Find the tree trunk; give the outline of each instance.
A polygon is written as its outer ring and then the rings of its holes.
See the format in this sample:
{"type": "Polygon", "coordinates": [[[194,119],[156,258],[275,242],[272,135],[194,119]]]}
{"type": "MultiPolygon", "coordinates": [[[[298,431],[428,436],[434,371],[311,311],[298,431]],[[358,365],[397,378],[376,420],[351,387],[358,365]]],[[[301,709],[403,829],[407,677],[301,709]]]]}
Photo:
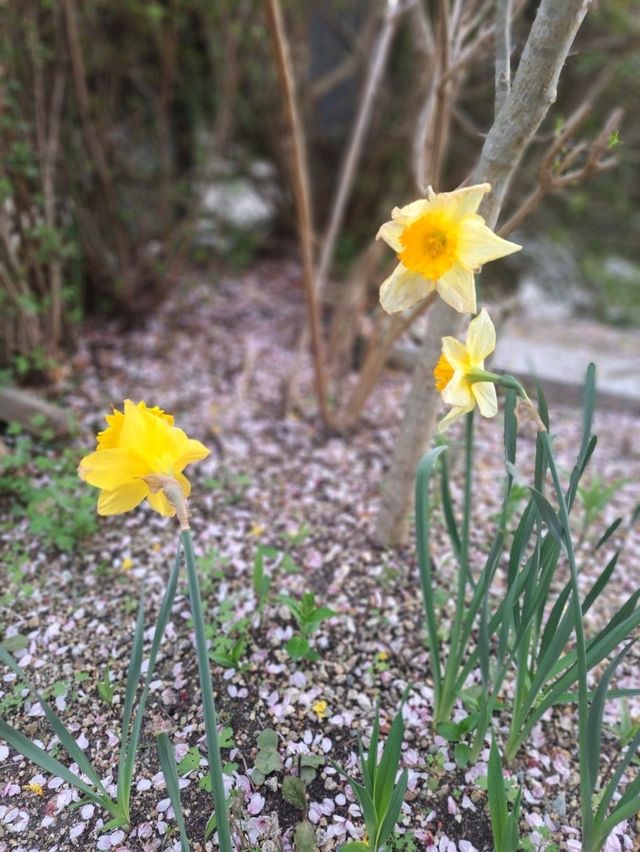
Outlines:
{"type": "MultiPolygon", "coordinates": [[[[572,43],[586,13],[591,0],[541,0],[512,85],[488,134],[472,179],[473,183],[488,181],[493,186],[480,210],[489,226],[495,227],[506,190],[523,154],[556,97],[558,79],[572,43]]],[[[439,300],[431,311],[428,329],[414,374],[390,469],[382,486],[381,503],[375,534],[376,540],[383,546],[397,545],[406,539],[412,502],[412,486],[418,461],[433,437],[439,400],[431,374],[441,351],[441,337],[458,334],[464,318],[439,300]]]]}

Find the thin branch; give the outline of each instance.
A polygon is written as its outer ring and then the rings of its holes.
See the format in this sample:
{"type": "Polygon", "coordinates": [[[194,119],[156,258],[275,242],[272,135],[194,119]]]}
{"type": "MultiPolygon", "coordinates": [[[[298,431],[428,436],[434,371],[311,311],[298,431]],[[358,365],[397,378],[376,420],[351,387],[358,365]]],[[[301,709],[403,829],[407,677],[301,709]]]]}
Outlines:
{"type": "Polygon", "coordinates": [[[495,97],[494,116],[498,114],[505,101],[511,86],[511,25],[512,5],[511,0],[496,0],[495,19],[495,97]]]}
{"type": "Polygon", "coordinates": [[[597,137],[590,142],[583,140],[577,143],[563,154],[575,133],[586,120],[591,111],[592,103],[591,99],[578,108],[558,133],[542,161],[538,176],[538,185],[533,189],[507,221],[500,227],[499,234],[504,237],[520,226],[525,219],[534,211],[547,194],[580,183],[594,175],[613,168],[617,163],[616,157],[606,157],[612,135],[619,127],[624,113],[618,108],[612,111],[597,137]],[[568,171],[585,152],[586,156],[582,165],[572,171],[568,171]]]}
{"type": "Polygon", "coordinates": [[[396,0],[388,0],[379,38],[369,68],[364,93],[345,158],[342,165],[335,198],[328,227],[323,240],[316,276],[316,293],[321,294],[325,286],[335,248],[338,233],[343,223],[346,206],[353,184],[368,128],[370,123],[374,104],[386,66],[389,51],[399,18],[406,10],[406,6],[400,6],[396,0]]]}
{"type": "Polygon", "coordinates": [[[313,228],[304,133],[296,99],[295,82],[281,8],[279,0],[265,0],[267,15],[284,103],[287,124],[293,149],[292,179],[298,222],[303,271],[303,282],[308,314],[308,321],[311,332],[311,344],[314,367],[316,390],[320,412],[326,426],[331,425],[331,416],[328,405],[327,386],[320,319],[314,282],[313,255],[313,228]]]}

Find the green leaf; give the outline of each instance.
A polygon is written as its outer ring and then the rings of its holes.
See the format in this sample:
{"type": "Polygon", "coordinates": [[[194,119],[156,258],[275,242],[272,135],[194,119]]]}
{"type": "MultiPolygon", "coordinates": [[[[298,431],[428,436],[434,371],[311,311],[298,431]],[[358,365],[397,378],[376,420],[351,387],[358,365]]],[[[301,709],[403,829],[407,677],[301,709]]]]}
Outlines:
{"type": "Polygon", "coordinates": [[[531,488],[531,493],[534,501],[543,521],[557,540],[564,546],[567,538],[567,533],[564,529],[557,514],[547,499],[539,492],[535,489],[531,488]]]}
{"type": "Polygon", "coordinates": [[[179,775],[182,776],[186,775],[191,772],[199,769],[202,757],[197,747],[193,745],[183,757],[178,764],[177,770],[179,775]]]}
{"type": "Polygon", "coordinates": [[[102,806],[111,813],[117,813],[116,803],[98,793],[64,765],[3,720],[0,718],[0,737],[25,757],[52,775],[57,775],[82,792],[93,801],[102,806]]]}
{"type": "Polygon", "coordinates": [[[502,766],[499,751],[494,738],[492,738],[488,768],[487,784],[488,800],[494,843],[496,852],[506,852],[505,842],[505,831],[508,815],[502,766]]]}
{"type": "Polygon", "coordinates": [[[182,852],[189,852],[190,846],[187,836],[181,802],[178,776],[173,748],[166,734],[162,732],[158,738],[157,743],[159,758],[167,789],[171,802],[180,834],[182,852]]]}
{"type": "Polygon", "coordinates": [[[466,767],[469,763],[470,751],[469,746],[463,743],[457,743],[454,749],[454,758],[457,764],[462,768],[466,767]]]}
{"type": "Polygon", "coordinates": [[[308,640],[304,635],[295,635],[285,643],[285,648],[287,652],[294,660],[307,658],[308,659],[318,659],[319,655],[312,649],[308,640]]]}
{"type": "Polygon", "coordinates": [[[378,817],[374,803],[366,788],[349,778],[349,782],[361,808],[365,822],[367,833],[369,838],[375,838],[378,830],[378,817]]]}
{"type": "Polygon", "coordinates": [[[28,638],[20,634],[16,634],[6,638],[0,644],[0,648],[2,648],[9,653],[15,653],[16,651],[26,649],[29,643],[28,638]]]}
{"type": "Polygon", "coordinates": [[[399,708],[394,718],[384,748],[380,763],[375,774],[374,787],[374,799],[376,810],[380,817],[386,813],[393,791],[400,760],[404,729],[402,710],[407,693],[406,689],[399,708]]]}
{"type": "Polygon", "coordinates": [[[45,699],[27,679],[24,670],[18,666],[13,657],[0,644],[0,659],[24,682],[31,692],[38,700],[53,730],[63,747],[78,766],[90,779],[102,796],[107,797],[107,793],[98,774],[84,752],[78,745],[73,736],[45,699]]]}
{"type": "Polygon", "coordinates": [[[604,705],[608,695],[608,688],[612,677],[620,663],[627,654],[636,640],[631,640],[609,664],[605,670],[596,689],[589,710],[587,725],[588,736],[587,741],[587,754],[588,758],[587,775],[592,796],[594,794],[599,769],[604,705]]]}
{"type": "Polygon", "coordinates": [[[296,824],[294,831],[294,841],[296,852],[313,852],[317,849],[316,844],[316,840],[315,829],[309,821],[305,820],[296,824]]]}
{"type": "Polygon", "coordinates": [[[361,841],[352,841],[342,844],[339,848],[339,852],[372,852],[371,848],[368,844],[361,841]]]}
{"type": "Polygon", "coordinates": [[[418,465],[415,484],[416,530],[417,547],[421,588],[432,661],[432,673],[436,695],[440,695],[442,678],[439,651],[438,626],[433,601],[433,589],[430,544],[430,521],[429,488],[434,468],[441,454],[445,452],[446,446],[442,445],[433,449],[424,455],[418,465]]]}
{"type": "Polygon", "coordinates": [[[461,548],[460,537],[454,513],[450,489],[447,454],[443,453],[440,457],[441,465],[441,495],[444,518],[449,536],[455,555],[459,560],[461,548]]]}
{"type": "Polygon", "coordinates": [[[258,751],[255,761],[255,766],[258,771],[265,775],[279,771],[282,767],[282,759],[277,751],[272,748],[266,748],[258,751]]]}
{"type": "Polygon", "coordinates": [[[624,518],[620,517],[610,524],[610,525],[602,536],[597,543],[594,549],[595,552],[602,546],[603,546],[610,537],[618,528],[622,522],[624,518]]]}
{"type": "Polygon", "coordinates": [[[260,733],[257,738],[257,744],[260,749],[269,748],[273,748],[277,749],[278,745],[278,736],[275,730],[267,728],[260,733]]]}
{"type": "Polygon", "coordinates": [[[306,811],[307,805],[306,791],[304,782],[300,777],[290,776],[286,776],[283,781],[282,786],[282,794],[284,799],[295,807],[302,811],[306,811]]]}
{"type": "Polygon", "coordinates": [[[408,783],[408,772],[405,768],[401,774],[395,786],[386,812],[379,827],[375,848],[382,848],[387,839],[393,831],[399,816],[405,796],[408,783]]]}
{"type": "Polygon", "coordinates": [[[126,773],[127,755],[129,751],[129,729],[135,698],[139,683],[142,661],[144,625],[144,596],[140,598],[128,673],[121,729],[121,744],[118,767],[118,791],[120,795],[128,796],[129,785],[127,785],[125,777],[126,773]]]}
{"type": "MultiPolygon", "coordinates": [[[[171,612],[176,592],[181,559],[181,548],[179,543],[167,585],[154,631],[149,657],[147,671],[137,710],[128,743],[126,736],[128,729],[123,731],[121,753],[127,751],[121,775],[119,766],[118,784],[119,798],[124,795],[129,802],[133,775],[147,699],[151,682],[153,678],[157,656],[171,612]]],[[[129,681],[126,688],[129,692],[129,681]]],[[[139,678],[139,669],[136,684],[139,678]]]]}

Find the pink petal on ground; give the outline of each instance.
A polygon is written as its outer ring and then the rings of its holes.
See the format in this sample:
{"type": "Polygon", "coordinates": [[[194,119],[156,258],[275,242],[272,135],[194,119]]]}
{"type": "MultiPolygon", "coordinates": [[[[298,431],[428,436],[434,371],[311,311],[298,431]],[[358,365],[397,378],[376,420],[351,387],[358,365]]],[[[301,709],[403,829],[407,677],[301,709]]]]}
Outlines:
{"type": "Polygon", "coordinates": [[[256,792],[251,797],[247,806],[247,812],[253,816],[257,816],[262,810],[265,804],[265,798],[261,794],[256,792]]]}

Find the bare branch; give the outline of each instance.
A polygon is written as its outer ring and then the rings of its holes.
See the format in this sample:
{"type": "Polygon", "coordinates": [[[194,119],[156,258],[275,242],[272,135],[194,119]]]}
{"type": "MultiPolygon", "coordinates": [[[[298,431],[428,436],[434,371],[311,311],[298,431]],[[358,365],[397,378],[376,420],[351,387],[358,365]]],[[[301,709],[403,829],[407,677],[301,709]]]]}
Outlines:
{"type": "Polygon", "coordinates": [[[342,165],[335,198],[328,227],[322,243],[322,247],[316,275],[316,292],[321,293],[324,288],[333,256],[338,233],[343,222],[346,206],[360,159],[367,130],[370,123],[374,102],[383,76],[392,40],[400,17],[406,10],[406,6],[402,6],[395,0],[388,0],[380,34],[369,68],[364,93],[345,158],[342,165]]]}
{"type": "Polygon", "coordinates": [[[511,85],[511,0],[496,0],[495,19],[495,40],[496,44],[495,53],[495,99],[494,116],[498,114],[503,105],[511,85]]]}
{"type": "Polygon", "coordinates": [[[303,268],[303,283],[307,305],[315,376],[316,391],[321,414],[326,425],[330,425],[331,417],[328,406],[327,387],[321,328],[314,281],[313,244],[313,228],[304,133],[296,99],[295,83],[288,44],[279,0],[265,0],[267,15],[284,103],[287,123],[293,149],[292,180],[296,207],[303,268]]]}

